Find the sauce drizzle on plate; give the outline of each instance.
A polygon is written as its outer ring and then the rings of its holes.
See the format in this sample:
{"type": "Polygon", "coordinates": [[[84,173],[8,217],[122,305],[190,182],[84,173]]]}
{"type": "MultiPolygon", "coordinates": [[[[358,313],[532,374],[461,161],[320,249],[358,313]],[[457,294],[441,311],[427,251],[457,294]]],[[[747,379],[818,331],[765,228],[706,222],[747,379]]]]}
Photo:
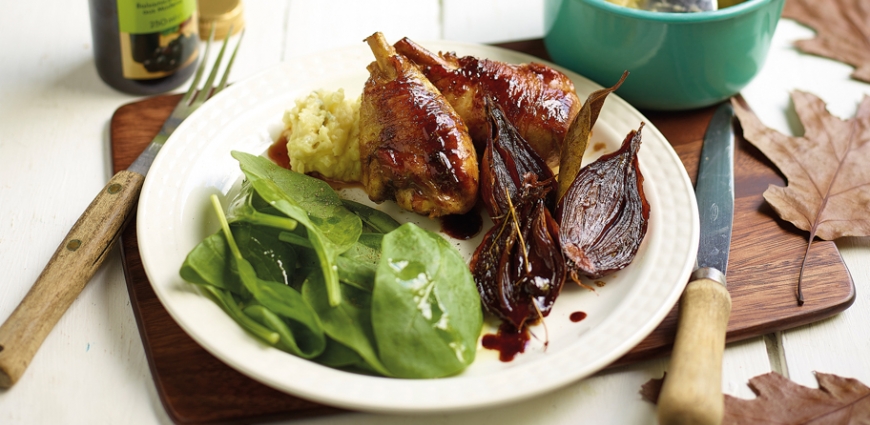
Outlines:
{"type": "Polygon", "coordinates": [[[582,311],[578,311],[571,313],[569,317],[572,322],[579,322],[583,320],[587,317],[587,313],[586,313],[582,311]]]}

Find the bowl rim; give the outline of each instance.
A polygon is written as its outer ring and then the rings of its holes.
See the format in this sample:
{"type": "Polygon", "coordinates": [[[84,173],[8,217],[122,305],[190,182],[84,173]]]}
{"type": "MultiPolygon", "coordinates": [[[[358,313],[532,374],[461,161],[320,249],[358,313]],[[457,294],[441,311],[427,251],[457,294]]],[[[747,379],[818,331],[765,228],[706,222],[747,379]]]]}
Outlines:
{"type": "Polygon", "coordinates": [[[608,12],[631,18],[668,23],[702,23],[729,19],[738,16],[750,13],[767,5],[781,0],[747,0],[741,3],[725,8],[714,11],[710,11],[689,13],[673,13],[657,12],[635,9],[611,3],[606,0],[568,0],[571,1],[579,1],[608,12]]]}

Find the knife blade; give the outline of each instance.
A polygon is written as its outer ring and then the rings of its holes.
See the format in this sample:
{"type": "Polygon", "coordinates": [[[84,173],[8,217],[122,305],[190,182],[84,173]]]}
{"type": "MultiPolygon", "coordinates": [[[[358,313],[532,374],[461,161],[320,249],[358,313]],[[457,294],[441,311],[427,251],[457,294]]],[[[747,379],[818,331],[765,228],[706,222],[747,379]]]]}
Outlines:
{"type": "Polygon", "coordinates": [[[714,113],[704,138],[696,183],[696,193],[700,222],[700,236],[696,268],[681,297],[677,333],[667,374],[658,402],[658,418],[660,424],[720,424],[724,413],[724,397],[721,390],[722,359],[727,325],[731,309],[731,300],[725,278],[731,241],[734,207],[734,151],[733,110],[730,103],[724,103],[714,113]]]}

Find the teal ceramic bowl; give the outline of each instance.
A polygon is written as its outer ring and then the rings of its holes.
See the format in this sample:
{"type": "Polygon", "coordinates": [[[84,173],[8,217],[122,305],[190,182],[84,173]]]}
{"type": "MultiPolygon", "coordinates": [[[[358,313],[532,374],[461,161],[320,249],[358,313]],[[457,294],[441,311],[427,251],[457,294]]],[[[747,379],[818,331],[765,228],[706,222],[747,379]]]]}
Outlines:
{"type": "Polygon", "coordinates": [[[545,45],[554,62],[589,78],[604,86],[612,86],[626,69],[631,74],[616,93],[637,108],[659,110],[686,110],[711,105],[734,95],[747,85],[763,66],[785,0],[751,0],[716,11],[680,14],[651,12],[618,6],[602,0],[545,0],[545,45]]]}

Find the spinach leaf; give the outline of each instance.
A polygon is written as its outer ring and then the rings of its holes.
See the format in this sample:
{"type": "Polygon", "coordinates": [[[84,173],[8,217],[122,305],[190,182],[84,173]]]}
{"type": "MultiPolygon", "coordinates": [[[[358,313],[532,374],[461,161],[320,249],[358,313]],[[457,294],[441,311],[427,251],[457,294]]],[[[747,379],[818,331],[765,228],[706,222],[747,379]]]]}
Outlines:
{"type": "Polygon", "coordinates": [[[295,229],[297,225],[297,221],[287,217],[279,211],[274,208],[255,191],[252,186],[251,181],[247,180],[242,183],[241,191],[231,202],[227,210],[228,221],[233,222],[245,222],[256,225],[291,231],[295,229]]]}
{"type": "Polygon", "coordinates": [[[453,375],[467,367],[474,359],[483,319],[479,295],[470,271],[459,253],[440,236],[407,222],[383,238],[381,259],[378,269],[371,303],[373,327],[381,360],[393,376],[409,378],[432,378],[453,375]]]}
{"type": "Polygon", "coordinates": [[[214,286],[208,285],[198,285],[210,294],[212,299],[232,318],[244,329],[268,343],[272,345],[276,344],[281,339],[279,334],[264,326],[244,313],[233,296],[229,292],[214,286]]]}
{"type": "Polygon", "coordinates": [[[268,227],[254,225],[245,221],[230,223],[231,230],[242,254],[252,265],[258,277],[263,280],[289,284],[297,263],[297,256],[292,246],[281,241],[275,231],[268,227]]]}
{"type": "Polygon", "coordinates": [[[274,183],[268,180],[255,180],[251,182],[255,190],[275,208],[288,216],[296,219],[305,229],[304,233],[315,253],[321,270],[325,277],[324,281],[329,297],[330,305],[335,306],[341,302],[337,269],[335,265],[336,258],[346,247],[332,243],[314,222],[310,220],[307,212],[296,204],[293,200],[274,183]]]}
{"type": "Polygon", "coordinates": [[[240,194],[231,202],[229,223],[215,195],[212,199],[222,230],[208,237],[189,253],[179,273],[187,280],[200,285],[243,328],[277,348],[331,367],[404,378],[432,378],[457,374],[474,360],[482,321],[480,299],[469,270],[458,252],[438,235],[411,224],[400,225],[383,212],[351,201],[342,201],[325,182],[281,168],[265,158],[234,152],[246,177],[240,194]]]}
{"type": "Polygon", "coordinates": [[[362,233],[358,239],[358,243],[376,252],[377,259],[373,257],[374,262],[377,263],[380,255],[384,233],[362,233]]]}
{"type": "MultiPolygon", "coordinates": [[[[240,325],[261,337],[268,334],[250,322],[255,322],[278,336],[276,341],[273,335],[269,335],[268,341],[280,348],[302,357],[309,358],[319,355],[325,349],[326,339],[318,318],[296,290],[282,283],[261,279],[252,264],[242,254],[242,249],[236,239],[224,214],[217,196],[212,195],[211,199],[221,225],[221,231],[226,249],[222,251],[225,263],[229,265],[230,275],[237,275],[247,293],[251,294],[256,303],[250,303],[245,309],[241,309],[230,293],[224,293],[220,288],[206,284],[202,285],[217,298],[221,305],[240,325]]],[[[256,239],[251,236],[251,226],[242,224],[236,227],[244,236],[240,242],[247,244],[256,239]]],[[[274,266],[270,261],[260,261],[268,274],[274,266]]],[[[264,250],[249,246],[245,250],[260,253],[264,250]]],[[[277,236],[272,236],[272,243],[284,244],[277,241],[277,236]]],[[[219,245],[218,241],[212,239],[212,245],[219,245]]],[[[219,257],[208,257],[215,260],[219,257]]],[[[286,278],[286,274],[280,273],[286,278]]]]}
{"type": "Polygon", "coordinates": [[[381,254],[380,247],[383,234],[377,233],[363,233],[357,243],[353,245],[350,249],[338,257],[339,275],[341,281],[345,283],[366,291],[371,292],[373,288],[377,269],[381,254]]]}
{"type": "MultiPolygon", "coordinates": [[[[231,155],[239,161],[241,169],[249,181],[265,180],[273,183],[278,187],[278,192],[286,194],[292,201],[296,205],[302,209],[313,223],[321,227],[320,231],[334,244],[339,253],[344,251],[358,239],[362,227],[361,220],[351,211],[344,207],[344,203],[335,191],[326,183],[322,180],[281,167],[264,157],[233,151],[231,155]]],[[[274,205],[275,198],[265,197],[263,193],[259,193],[268,204],[274,205]]],[[[283,213],[287,214],[283,209],[278,208],[283,213]]]]}
{"type": "MultiPolygon", "coordinates": [[[[358,241],[349,249],[337,257],[336,263],[340,281],[366,291],[371,292],[374,285],[374,280],[380,255],[380,244],[383,234],[377,233],[362,233],[358,241]]],[[[307,239],[292,232],[280,232],[279,240],[295,245],[303,254],[300,256],[299,267],[306,275],[311,272],[312,257],[316,256],[312,245],[307,239]]]]}
{"type": "Polygon", "coordinates": [[[256,297],[257,301],[273,313],[285,319],[290,319],[288,325],[294,329],[292,342],[287,342],[292,346],[297,347],[306,354],[301,357],[309,358],[322,352],[326,344],[326,338],[322,326],[318,317],[308,304],[304,301],[301,294],[289,286],[275,282],[259,280],[259,291],[256,297]]]}
{"type": "Polygon", "coordinates": [[[344,206],[351,211],[360,217],[364,224],[369,225],[376,233],[387,233],[399,227],[400,223],[387,214],[381,211],[351,200],[342,200],[344,206]]]}
{"type": "Polygon", "coordinates": [[[313,359],[316,362],[326,366],[337,368],[346,368],[359,367],[363,366],[365,362],[360,355],[345,345],[338,342],[331,338],[327,338],[326,348],[321,355],[313,359]]]}
{"type": "Polygon", "coordinates": [[[304,248],[309,248],[307,249],[313,250],[314,248],[310,241],[306,237],[299,234],[295,232],[281,232],[278,236],[279,240],[294,245],[304,248]]]}
{"type": "Polygon", "coordinates": [[[323,333],[311,332],[312,328],[301,326],[292,321],[283,320],[281,316],[265,306],[260,304],[251,304],[242,309],[245,314],[279,335],[279,340],[273,345],[282,350],[306,359],[314,358],[322,353],[326,346],[326,339],[323,333]]]}
{"type": "Polygon", "coordinates": [[[274,208],[305,227],[306,235],[317,254],[323,275],[330,306],[336,306],[342,302],[336,263],[338,255],[350,248],[357,240],[362,231],[362,223],[359,217],[342,206],[341,200],[328,184],[317,179],[285,169],[262,157],[234,151],[233,155],[239,162],[243,172],[253,188],[261,198],[274,208]]]}
{"type": "Polygon", "coordinates": [[[335,191],[325,182],[319,179],[284,168],[274,163],[267,158],[238,151],[232,151],[232,156],[239,161],[240,166],[247,179],[252,181],[262,179],[272,181],[288,194],[292,194],[294,202],[314,216],[327,221],[337,209],[342,210],[343,206],[342,201],[335,191]]]}
{"type": "Polygon", "coordinates": [[[240,295],[244,293],[237,274],[232,272],[228,258],[229,254],[226,239],[223,232],[219,230],[202,241],[188,254],[180,270],[180,274],[183,279],[192,283],[213,286],[240,295]]]}
{"type": "MultiPolygon", "coordinates": [[[[229,224],[242,257],[248,259],[254,269],[257,276],[262,279],[289,284],[297,263],[297,256],[292,246],[282,242],[276,234],[261,226],[253,226],[246,222],[235,222],[229,224]]],[[[202,241],[187,255],[180,272],[182,278],[191,283],[212,285],[229,291],[244,298],[251,296],[243,289],[238,274],[233,270],[228,243],[223,231],[219,230],[202,241]]]]}
{"type": "Polygon", "coordinates": [[[306,302],[312,307],[319,317],[325,332],[331,338],[355,351],[373,369],[379,374],[387,376],[392,375],[379,360],[375,345],[371,317],[371,295],[352,286],[342,284],[341,288],[344,301],[340,305],[333,307],[329,305],[325,287],[322,282],[323,276],[315,270],[304,282],[302,288],[302,295],[306,302]]]}

